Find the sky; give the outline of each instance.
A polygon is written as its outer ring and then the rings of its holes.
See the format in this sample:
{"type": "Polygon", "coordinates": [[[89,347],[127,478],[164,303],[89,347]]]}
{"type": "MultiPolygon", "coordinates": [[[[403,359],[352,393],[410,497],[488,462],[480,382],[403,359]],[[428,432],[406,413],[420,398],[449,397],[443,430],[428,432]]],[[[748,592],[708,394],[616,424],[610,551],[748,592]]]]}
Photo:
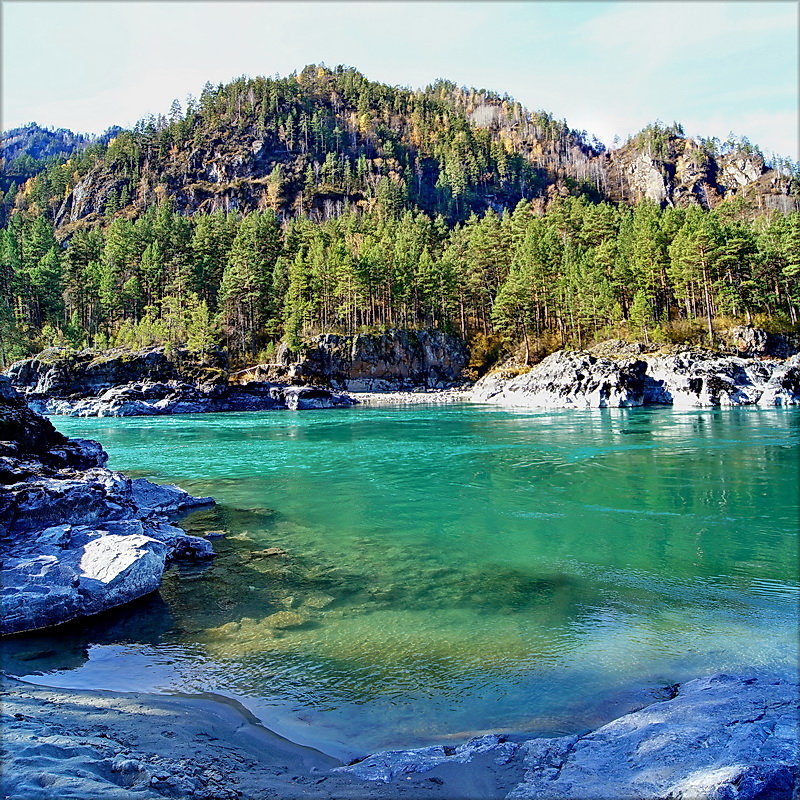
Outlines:
{"type": "Polygon", "coordinates": [[[372,80],[419,89],[441,77],[460,85],[506,92],[531,110],[544,110],[611,146],[656,120],[682,122],[687,134],[727,138],[730,133],[747,137],[765,152],[798,159],[798,4],[795,0],[639,2],[535,2],[425,2],[296,2],[183,2],[2,0],[2,128],[6,129],[30,122],[95,134],[114,124],[130,126],[149,113],[168,113],[173,97],[184,101],[188,93],[199,95],[205,82],[223,83],[241,75],[286,75],[310,63],[354,66],[372,80]]]}

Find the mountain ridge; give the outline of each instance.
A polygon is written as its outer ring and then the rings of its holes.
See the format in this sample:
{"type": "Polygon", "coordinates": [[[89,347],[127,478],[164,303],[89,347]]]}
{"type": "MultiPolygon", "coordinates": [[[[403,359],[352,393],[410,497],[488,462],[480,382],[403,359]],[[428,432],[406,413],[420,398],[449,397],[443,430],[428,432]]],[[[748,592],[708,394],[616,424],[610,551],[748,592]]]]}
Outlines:
{"type": "Polygon", "coordinates": [[[591,199],[630,203],[646,198],[663,205],[714,207],[724,199],[741,195],[752,209],[790,211],[800,209],[795,176],[769,167],[762,153],[745,139],[725,143],[687,138],[679,125],[652,124],[618,148],[609,151],[599,141],[544,112],[531,112],[508,96],[484,90],[465,89],[443,79],[419,91],[372,82],[355,69],[312,65],[287,78],[242,78],[214,88],[208,83],[198,101],[189,101],[185,110],[174,100],[169,116],[151,117],[106,139],[89,157],[52,165],[21,185],[7,212],[35,208],[47,213],[62,236],[120,213],[135,219],[149,207],[169,196],[180,213],[273,209],[282,219],[305,215],[322,220],[352,208],[371,209],[379,202],[441,215],[451,222],[462,221],[471,213],[511,209],[521,200],[541,200],[545,207],[555,196],[584,195],[591,199]]]}

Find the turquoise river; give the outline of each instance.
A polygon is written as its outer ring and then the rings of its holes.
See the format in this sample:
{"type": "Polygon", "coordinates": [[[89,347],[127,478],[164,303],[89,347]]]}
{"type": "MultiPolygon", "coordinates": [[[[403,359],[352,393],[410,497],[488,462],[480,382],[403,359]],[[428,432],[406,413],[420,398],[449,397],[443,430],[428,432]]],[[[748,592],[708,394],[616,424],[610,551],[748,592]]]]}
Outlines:
{"type": "Polygon", "coordinates": [[[798,512],[800,409],[516,411],[464,404],[445,406],[366,407],[316,412],[277,412],[110,419],[52,418],[63,433],[102,441],[113,468],[215,497],[220,505],[185,518],[187,530],[217,532],[215,561],[169,569],[160,593],[94,621],[2,643],[6,670],[54,686],[219,694],[238,699],[270,728],[343,758],[378,749],[453,740],[492,730],[545,735],[589,729],[637,705],[650,690],[713,671],[794,670],[798,659],[798,512]]]}

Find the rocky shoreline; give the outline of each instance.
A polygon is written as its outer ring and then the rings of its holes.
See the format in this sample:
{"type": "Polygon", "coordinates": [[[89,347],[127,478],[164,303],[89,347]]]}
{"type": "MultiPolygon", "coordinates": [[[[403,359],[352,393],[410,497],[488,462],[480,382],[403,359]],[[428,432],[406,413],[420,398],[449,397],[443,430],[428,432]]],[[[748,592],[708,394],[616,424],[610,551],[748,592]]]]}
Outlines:
{"type": "Polygon", "coordinates": [[[6,372],[12,384],[36,413],[75,416],[147,416],[185,413],[282,410],[304,410],[346,407],[358,402],[356,393],[394,393],[440,391],[463,384],[462,372],[467,363],[467,350],[461,339],[436,331],[393,331],[384,334],[345,336],[325,333],[295,352],[281,344],[273,363],[257,365],[229,373],[226,354],[216,350],[199,359],[184,348],[153,347],[143,350],[75,351],[54,347],[11,365],[6,372]]]}
{"type": "Polygon", "coordinates": [[[155,348],[139,351],[74,352],[52,349],[11,365],[6,374],[31,409],[42,414],[81,416],[146,416],[185,413],[341,408],[360,403],[371,405],[398,405],[473,402],[525,408],[618,408],[661,404],[680,408],[747,406],[774,407],[800,404],[800,355],[787,339],[754,329],[734,329],[733,345],[722,351],[676,345],[664,349],[612,339],[581,351],[557,350],[530,369],[512,361],[471,384],[462,377],[468,358],[463,342],[436,332],[396,331],[381,335],[347,337],[331,334],[320,335],[301,353],[281,345],[274,364],[261,364],[229,374],[225,355],[217,351],[203,363],[196,363],[188,352],[155,348]]]}
{"type": "Polygon", "coordinates": [[[476,383],[470,396],[470,401],[526,408],[620,408],[650,405],[668,405],[678,408],[747,406],[774,407],[800,404],[800,354],[784,360],[751,358],[724,355],[703,349],[685,349],[672,353],[643,354],[637,357],[610,357],[587,351],[559,351],[550,355],[528,371],[499,370],[485,376],[476,383]]]}
{"type": "Polygon", "coordinates": [[[85,440],[69,440],[54,429],[50,422],[31,411],[4,378],[0,378],[0,551],[4,557],[0,574],[1,634],[8,635],[56,625],[117,607],[157,590],[167,562],[176,559],[203,559],[213,557],[213,549],[208,539],[188,535],[169,521],[174,515],[199,506],[214,504],[213,498],[196,498],[174,486],[159,486],[142,479],[132,480],[105,467],[107,455],[98,443],[85,440]]]}
{"type": "Polygon", "coordinates": [[[411,389],[404,391],[364,392],[350,391],[346,393],[360,404],[367,406],[443,405],[469,402],[472,388],[432,389],[411,389]]]}
{"type": "Polygon", "coordinates": [[[95,397],[61,398],[30,394],[25,398],[29,408],[40,414],[84,417],[155,416],[185,413],[215,413],[237,411],[307,410],[346,407],[353,405],[358,401],[347,395],[334,393],[322,387],[306,386],[284,386],[267,382],[253,383],[241,388],[215,385],[194,385],[172,381],[165,383],[142,381],[108,388],[95,397]]]}
{"type": "Polygon", "coordinates": [[[439,798],[449,800],[793,800],[798,784],[797,720],[799,711],[797,679],[757,673],[749,676],[715,675],[662,689],[662,699],[591,731],[555,738],[524,739],[491,734],[459,744],[378,753],[344,766],[319,751],[294,744],[271,732],[234,701],[217,696],[181,696],[47,688],[5,678],[2,689],[3,762],[0,789],[7,800],[54,800],[62,798],[198,798],[202,800],[260,800],[267,797],[355,800],[362,798],[439,798]]]}

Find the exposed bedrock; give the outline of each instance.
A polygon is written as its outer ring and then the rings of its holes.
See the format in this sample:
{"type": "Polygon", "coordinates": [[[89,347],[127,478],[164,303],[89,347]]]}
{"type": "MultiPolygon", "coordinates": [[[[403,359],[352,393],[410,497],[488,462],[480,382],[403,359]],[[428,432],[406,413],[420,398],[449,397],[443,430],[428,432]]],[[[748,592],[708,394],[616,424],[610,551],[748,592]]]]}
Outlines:
{"type": "Polygon", "coordinates": [[[199,384],[195,385],[171,381],[164,383],[137,382],[107,389],[95,397],[69,398],[48,397],[28,394],[26,398],[28,405],[38,413],[84,417],[103,416],[153,416],[186,413],[277,410],[306,410],[352,406],[356,401],[349,397],[335,393],[321,387],[307,386],[286,386],[265,382],[253,382],[240,386],[199,384]]]}
{"type": "Polygon", "coordinates": [[[168,515],[213,503],[212,498],[196,498],[175,486],[159,486],[142,479],[133,480],[105,468],[107,456],[99,444],[84,440],[69,440],[53,428],[50,422],[31,411],[14,392],[6,378],[0,377],[0,552],[3,561],[0,576],[0,598],[2,602],[1,634],[12,634],[50,626],[98,613],[131,601],[157,589],[166,563],[173,558],[206,558],[214,555],[210,542],[203,538],[189,535],[169,522],[168,515]]]}
{"type": "Polygon", "coordinates": [[[224,382],[228,360],[220,350],[206,355],[205,363],[201,364],[183,348],[168,350],[162,346],[136,351],[118,348],[105,351],[89,350],[78,351],[53,347],[45,350],[35,356],[14,363],[6,370],[12,385],[21,393],[34,396],[63,398],[96,396],[107,389],[137,382],[164,383],[171,381],[190,383],[214,384],[224,382]]]}
{"type": "Polygon", "coordinates": [[[335,389],[354,391],[387,391],[419,388],[436,389],[447,388],[464,382],[463,371],[468,363],[468,351],[460,338],[438,331],[393,330],[382,334],[363,334],[353,335],[323,334],[310,341],[301,350],[295,351],[282,344],[276,355],[275,363],[260,365],[242,373],[243,377],[255,379],[301,381],[331,386],[335,389]]]}
{"type": "Polygon", "coordinates": [[[793,800],[798,783],[798,713],[800,709],[797,681],[775,676],[734,676],[721,674],[670,687],[669,698],[623,716],[587,734],[511,742],[493,733],[455,747],[441,746],[379,753],[338,770],[368,780],[388,783],[410,774],[429,772],[445,765],[466,764],[477,758],[491,757],[497,766],[518,762],[525,768],[524,779],[507,794],[508,800],[761,800],[793,800]]]}
{"type": "Polygon", "coordinates": [[[212,353],[210,365],[197,363],[185,350],[167,352],[163,347],[139,351],[117,349],[103,352],[89,351],[76,352],[52,348],[33,357],[12,364],[7,373],[13,386],[24,396],[29,407],[41,414],[80,416],[150,416],[183,413],[273,410],[279,409],[304,410],[349,406],[357,401],[319,386],[296,386],[258,380],[229,382],[224,354],[212,353]]]}
{"type": "Polygon", "coordinates": [[[800,356],[796,355],[784,361],[773,359],[756,359],[722,355],[708,350],[693,349],[666,355],[641,355],[637,357],[610,358],[584,351],[559,351],[549,356],[526,373],[511,376],[501,370],[483,377],[475,386],[470,399],[474,401],[521,407],[576,408],[626,407],[656,404],[691,407],[756,405],[763,406],[797,405],[800,401],[800,356]]]}

